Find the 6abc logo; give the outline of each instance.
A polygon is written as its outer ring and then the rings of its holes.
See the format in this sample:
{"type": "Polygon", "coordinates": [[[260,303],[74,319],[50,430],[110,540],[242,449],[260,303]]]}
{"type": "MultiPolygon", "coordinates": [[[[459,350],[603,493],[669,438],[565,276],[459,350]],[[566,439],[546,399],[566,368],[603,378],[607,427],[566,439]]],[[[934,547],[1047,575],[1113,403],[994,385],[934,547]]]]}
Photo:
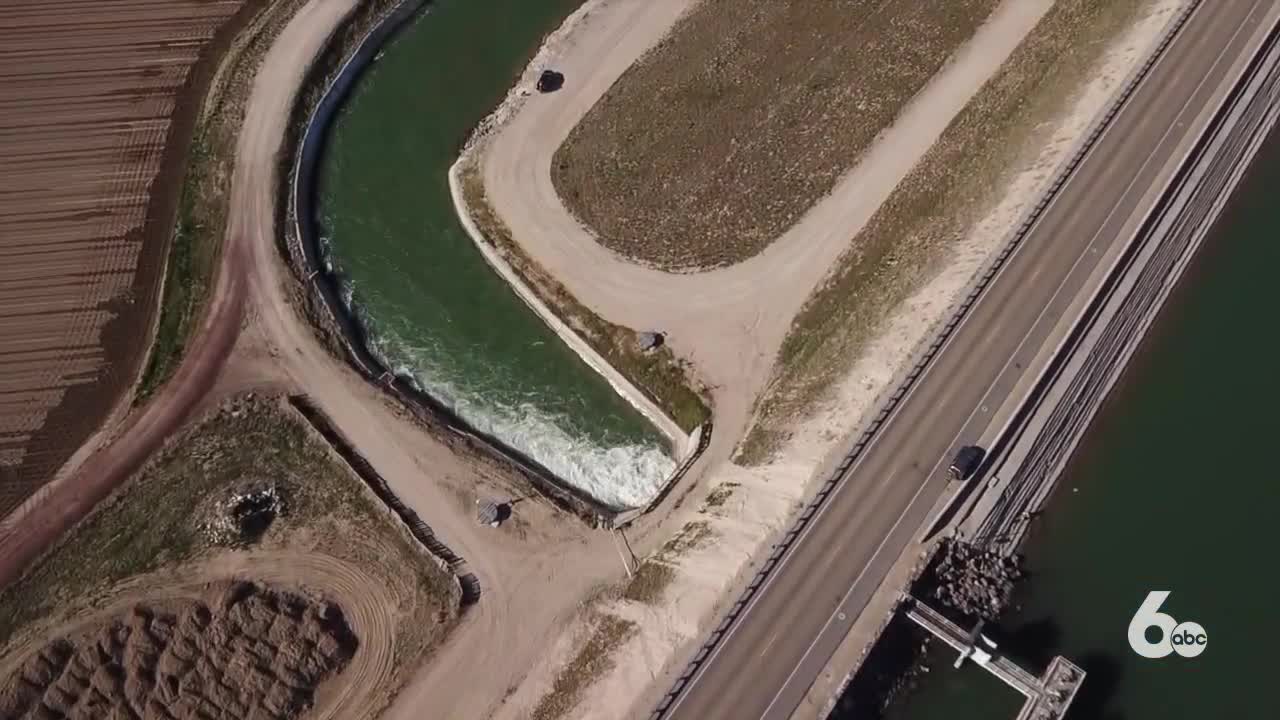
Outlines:
{"type": "Polygon", "coordinates": [[[1175,652],[1182,657],[1195,657],[1203,652],[1207,644],[1207,633],[1200,624],[1188,621],[1180,623],[1167,613],[1162,613],[1158,610],[1170,594],[1170,591],[1150,591],[1134,615],[1128,627],[1128,641],[1134,651],[1144,657],[1154,659],[1163,658],[1175,652]],[[1148,641],[1146,633],[1151,626],[1160,629],[1160,639],[1155,642],[1148,641]]]}

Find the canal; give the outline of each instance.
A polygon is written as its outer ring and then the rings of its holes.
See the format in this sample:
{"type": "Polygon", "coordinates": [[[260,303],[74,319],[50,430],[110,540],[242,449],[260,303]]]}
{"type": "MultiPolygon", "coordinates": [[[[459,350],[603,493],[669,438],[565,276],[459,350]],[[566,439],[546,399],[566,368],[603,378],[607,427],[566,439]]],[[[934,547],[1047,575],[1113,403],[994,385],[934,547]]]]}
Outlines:
{"type": "MultiPolygon", "coordinates": [[[[1084,666],[1089,676],[1069,717],[1078,720],[1200,720],[1219,717],[1247,719],[1280,717],[1280,704],[1270,686],[1280,665],[1272,648],[1277,582],[1272,563],[1280,544],[1274,532],[1280,503],[1280,477],[1276,473],[1280,404],[1280,329],[1276,274],[1280,264],[1280,136],[1273,134],[1137,355],[1086,438],[1025,549],[1030,578],[1020,586],[1011,611],[995,634],[1001,645],[1039,672],[1053,654],[1064,654],[1084,666]],[[1126,634],[1131,617],[1152,589],[1172,592],[1161,609],[1181,622],[1194,620],[1204,627],[1209,641],[1200,657],[1145,659],[1130,649],[1126,634]]],[[[1021,698],[977,667],[952,670],[952,654],[935,648],[915,688],[887,712],[893,720],[1013,719],[1021,698]]]]}
{"type": "Polygon", "coordinates": [[[674,468],[663,436],[551,332],[486,264],[455,216],[446,176],[470,130],[500,102],[545,35],[559,25],[582,0],[437,0],[390,43],[359,81],[329,131],[318,180],[323,244],[344,288],[344,296],[367,331],[376,354],[481,431],[533,458],[564,480],[614,507],[636,507],[651,498],[674,468]]]}

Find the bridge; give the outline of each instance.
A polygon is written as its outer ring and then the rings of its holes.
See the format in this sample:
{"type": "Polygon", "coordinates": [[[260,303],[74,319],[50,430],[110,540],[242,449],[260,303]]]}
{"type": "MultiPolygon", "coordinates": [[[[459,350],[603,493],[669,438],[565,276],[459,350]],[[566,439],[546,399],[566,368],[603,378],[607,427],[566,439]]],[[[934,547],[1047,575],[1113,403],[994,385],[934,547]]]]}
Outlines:
{"type": "Polygon", "coordinates": [[[979,622],[972,632],[968,632],[923,602],[909,595],[904,595],[904,606],[908,618],[959,652],[955,667],[959,668],[966,659],[970,659],[1024,696],[1026,700],[1015,720],[1058,720],[1064,717],[1084,680],[1085,671],[1064,657],[1056,656],[1051,662],[1043,675],[1037,678],[1006,656],[998,652],[996,644],[981,633],[983,623],[979,622]]]}

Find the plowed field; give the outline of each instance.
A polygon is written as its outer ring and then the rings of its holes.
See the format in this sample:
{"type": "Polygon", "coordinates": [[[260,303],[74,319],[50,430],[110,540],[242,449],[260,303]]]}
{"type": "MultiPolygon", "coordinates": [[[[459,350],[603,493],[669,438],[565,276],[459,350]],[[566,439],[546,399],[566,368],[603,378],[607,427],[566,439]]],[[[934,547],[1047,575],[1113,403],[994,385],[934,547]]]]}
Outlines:
{"type": "Polygon", "coordinates": [[[103,421],[136,375],[145,354],[181,177],[181,167],[201,95],[220,52],[241,20],[265,0],[7,0],[0,4],[0,181],[0,437],[0,516],[7,514],[46,482],[103,421]]]}

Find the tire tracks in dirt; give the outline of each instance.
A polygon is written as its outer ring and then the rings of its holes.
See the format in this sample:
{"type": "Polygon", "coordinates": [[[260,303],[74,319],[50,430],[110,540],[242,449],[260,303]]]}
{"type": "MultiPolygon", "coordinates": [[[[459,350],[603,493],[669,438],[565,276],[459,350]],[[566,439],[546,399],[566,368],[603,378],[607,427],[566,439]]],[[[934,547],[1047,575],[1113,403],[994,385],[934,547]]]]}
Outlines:
{"type": "MultiPolygon", "coordinates": [[[[185,358],[172,379],[145,406],[126,420],[115,440],[94,451],[71,476],[44,486],[0,524],[0,588],[14,581],[30,563],[142,465],[187,418],[212,388],[238,339],[246,307],[249,248],[254,241],[245,219],[264,205],[269,217],[271,190],[256,198],[245,177],[252,165],[268,165],[273,178],[275,154],[250,155],[261,148],[262,122],[254,123],[252,107],[263,104],[263,94],[279,94],[279,102],[290,103],[312,62],[333,32],[356,6],[356,0],[314,0],[301,8],[274,43],[256,80],[237,150],[227,234],[214,287],[204,317],[193,334],[185,358]]],[[[276,128],[276,151],[283,133],[283,118],[276,128]]]]}
{"type": "Polygon", "coordinates": [[[273,588],[312,590],[339,606],[360,647],[340,674],[320,686],[315,707],[307,717],[317,720],[340,720],[366,716],[369,710],[389,702],[388,682],[396,670],[395,656],[400,610],[396,595],[378,577],[355,564],[319,553],[287,551],[269,552],[230,552],[174,573],[168,570],[129,580],[107,593],[115,597],[105,605],[88,607],[63,620],[47,624],[24,637],[0,661],[0,679],[6,678],[34,651],[56,637],[70,636],[110,618],[125,615],[136,605],[154,606],[173,600],[215,601],[220,591],[210,594],[210,587],[241,579],[273,588]]]}

